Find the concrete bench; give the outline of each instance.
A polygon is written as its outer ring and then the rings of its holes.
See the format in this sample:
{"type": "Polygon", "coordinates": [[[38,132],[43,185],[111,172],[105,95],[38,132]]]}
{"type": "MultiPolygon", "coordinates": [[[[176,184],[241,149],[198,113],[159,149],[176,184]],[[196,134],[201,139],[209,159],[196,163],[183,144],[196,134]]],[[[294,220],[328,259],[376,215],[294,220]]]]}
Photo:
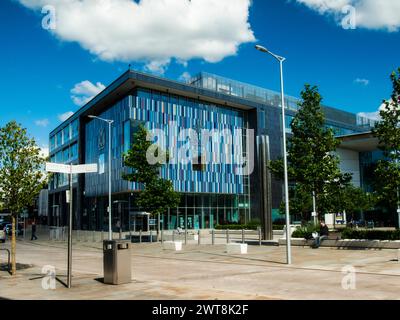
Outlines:
{"type": "Polygon", "coordinates": [[[226,245],[226,252],[229,254],[247,254],[248,245],[247,244],[235,243],[230,243],[226,245]]]}
{"type": "Polygon", "coordinates": [[[182,251],[182,242],[180,241],[167,241],[163,243],[163,249],[165,250],[182,251]]]}

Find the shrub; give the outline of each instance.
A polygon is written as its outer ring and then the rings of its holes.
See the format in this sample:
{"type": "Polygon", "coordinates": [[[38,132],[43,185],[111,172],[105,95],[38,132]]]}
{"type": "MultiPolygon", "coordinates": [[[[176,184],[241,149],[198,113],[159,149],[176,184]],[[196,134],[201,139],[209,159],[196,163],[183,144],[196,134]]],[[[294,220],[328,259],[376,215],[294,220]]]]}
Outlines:
{"type": "Polygon", "coordinates": [[[363,230],[351,229],[347,228],[342,231],[341,236],[342,239],[354,239],[377,240],[400,240],[400,230],[393,231],[373,230],[363,230]]]}
{"type": "Polygon", "coordinates": [[[295,238],[303,238],[308,240],[313,238],[312,233],[321,231],[320,230],[320,226],[316,226],[313,224],[308,224],[306,225],[301,227],[297,229],[292,233],[292,237],[295,238]]]}

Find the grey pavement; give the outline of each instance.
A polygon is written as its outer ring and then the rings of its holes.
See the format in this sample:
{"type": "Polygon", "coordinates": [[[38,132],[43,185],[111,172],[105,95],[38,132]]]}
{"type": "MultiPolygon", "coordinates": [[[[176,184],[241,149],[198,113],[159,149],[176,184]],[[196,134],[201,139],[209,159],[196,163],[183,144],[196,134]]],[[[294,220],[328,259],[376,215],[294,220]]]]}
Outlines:
{"type": "MultiPolygon", "coordinates": [[[[129,284],[118,286],[105,285],[97,280],[102,278],[102,256],[101,243],[75,243],[73,250],[73,272],[72,289],[67,289],[58,282],[55,290],[43,290],[42,279],[29,280],[41,276],[42,266],[51,265],[56,268],[57,276],[64,282],[66,273],[66,242],[31,241],[19,241],[17,245],[17,262],[27,264],[32,264],[32,268],[21,270],[14,278],[6,272],[0,271],[0,297],[10,299],[151,299],[229,299],[304,299],[308,300],[323,299],[400,299],[400,264],[397,260],[397,250],[341,250],[330,248],[313,249],[298,247],[293,248],[293,266],[285,266],[285,247],[249,245],[249,254],[241,256],[225,254],[225,245],[219,244],[215,246],[205,245],[200,246],[193,244],[184,247],[182,252],[165,251],[160,244],[134,244],[131,257],[133,281],[129,284]],[[348,279],[355,280],[355,290],[343,289],[342,282],[347,289],[351,287],[346,284],[348,279]],[[356,273],[353,279],[343,268],[355,268],[356,273]]],[[[5,262],[5,255],[0,254],[0,262],[5,262]]]]}

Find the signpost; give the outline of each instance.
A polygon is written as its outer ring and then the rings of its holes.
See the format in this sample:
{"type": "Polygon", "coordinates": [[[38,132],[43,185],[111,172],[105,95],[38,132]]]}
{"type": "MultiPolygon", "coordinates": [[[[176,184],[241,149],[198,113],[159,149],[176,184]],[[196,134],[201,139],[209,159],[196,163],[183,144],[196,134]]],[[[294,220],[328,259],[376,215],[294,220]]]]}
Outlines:
{"type": "Polygon", "coordinates": [[[97,164],[74,165],[70,164],[71,165],[52,163],[46,163],[46,172],[60,173],[69,174],[69,184],[70,188],[69,193],[69,204],[70,210],[69,214],[68,239],[68,260],[67,283],[67,287],[71,289],[72,271],[72,234],[73,212],[73,191],[72,176],[73,174],[88,173],[97,173],[98,169],[97,164]]]}

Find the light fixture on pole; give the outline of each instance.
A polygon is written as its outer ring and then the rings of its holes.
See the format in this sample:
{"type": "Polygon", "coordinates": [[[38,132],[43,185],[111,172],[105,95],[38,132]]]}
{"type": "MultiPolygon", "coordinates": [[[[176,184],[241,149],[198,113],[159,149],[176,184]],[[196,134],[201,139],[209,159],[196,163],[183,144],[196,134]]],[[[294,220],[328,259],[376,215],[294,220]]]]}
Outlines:
{"type": "Polygon", "coordinates": [[[282,119],[283,141],[283,149],[284,171],[284,178],[285,200],[286,228],[286,234],[287,256],[287,264],[292,264],[291,251],[291,230],[290,223],[289,200],[289,195],[288,172],[287,152],[286,139],[286,130],[285,107],[284,87],[283,68],[283,62],[287,59],[283,57],[275,54],[270,51],[266,48],[260,45],[256,45],[255,47],[258,51],[269,54],[279,61],[280,65],[280,71],[281,93],[281,97],[282,119]]]}
{"type": "Polygon", "coordinates": [[[109,136],[108,151],[109,155],[108,164],[108,180],[109,194],[108,205],[109,225],[109,239],[111,242],[112,238],[112,191],[111,170],[111,157],[112,159],[111,152],[111,145],[112,141],[111,136],[111,127],[114,122],[114,120],[104,119],[100,117],[92,115],[87,116],[92,119],[97,119],[99,120],[107,123],[109,128],[109,136]]]}

